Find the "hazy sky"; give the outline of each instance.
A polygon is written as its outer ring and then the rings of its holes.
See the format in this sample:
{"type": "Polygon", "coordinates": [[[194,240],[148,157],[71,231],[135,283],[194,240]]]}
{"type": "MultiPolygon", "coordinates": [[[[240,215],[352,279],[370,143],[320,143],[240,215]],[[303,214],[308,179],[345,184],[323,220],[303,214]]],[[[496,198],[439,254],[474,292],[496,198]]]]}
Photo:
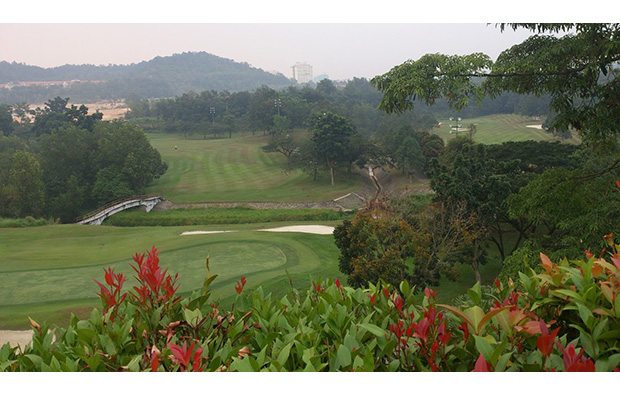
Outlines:
{"type": "MultiPolygon", "coordinates": [[[[53,9],[46,1],[32,7],[36,12],[23,12],[22,7],[14,5],[0,16],[0,60],[21,62],[42,67],[53,67],[65,64],[129,64],[188,51],[204,51],[269,71],[277,71],[291,78],[291,66],[297,62],[307,62],[313,66],[314,75],[326,74],[333,79],[360,77],[369,78],[386,72],[392,67],[409,59],[416,59],[427,53],[463,54],[482,51],[494,58],[504,49],[522,41],[531,34],[524,30],[502,32],[493,25],[488,25],[480,20],[505,21],[506,17],[500,18],[484,12],[472,15],[471,7],[463,16],[459,12],[463,2],[446,2],[417,5],[418,1],[342,2],[317,0],[304,3],[289,1],[229,1],[224,8],[183,0],[166,3],[174,6],[164,9],[152,7],[149,13],[127,1],[107,0],[104,7],[85,6],[79,1],[78,13],[59,13],[55,1],[53,9]],[[292,8],[296,4],[307,4],[306,10],[292,8]]],[[[523,13],[516,10],[500,13],[497,9],[498,2],[490,2],[496,15],[509,15],[510,19],[522,17],[523,13]]],[[[482,11],[486,6],[485,1],[476,2],[482,11]]],[[[69,1],[65,10],[72,9],[69,1]]],[[[519,3],[526,6],[530,0],[519,3]]]]}

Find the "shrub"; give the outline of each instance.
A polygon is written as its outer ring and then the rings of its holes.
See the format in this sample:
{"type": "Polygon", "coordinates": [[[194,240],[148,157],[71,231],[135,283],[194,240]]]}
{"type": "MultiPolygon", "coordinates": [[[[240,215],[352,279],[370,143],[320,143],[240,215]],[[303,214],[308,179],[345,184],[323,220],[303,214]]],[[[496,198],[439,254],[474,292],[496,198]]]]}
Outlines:
{"type": "Polygon", "coordinates": [[[50,225],[56,223],[54,220],[41,218],[36,219],[30,216],[23,218],[0,218],[0,228],[15,228],[28,227],[50,225]]]}
{"type": "Polygon", "coordinates": [[[620,255],[611,235],[606,237],[611,253],[611,262],[587,254],[587,260],[553,262],[541,253],[541,274],[531,271],[519,275],[524,287],[517,289],[511,279],[506,284],[496,279],[494,291],[475,285],[458,307],[436,303],[436,291],[426,288],[420,293],[403,281],[398,288],[380,282],[365,289],[343,286],[338,279],[313,282],[311,288],[301,291],[291,287],[290,293],[278,300],[260,289],[246,291],[247,280],[242,276],[235,287],[237,295],[232,309],[224,309],[210,297],[209,286],[216,276],[210,274],[208,258],[206,263],[207,275],[202,289],[183,299],[176,294],[179,279],[160,266],[157,249],[133,258],[137,285],[125,292],[126,277],[107,268],[103,282],[97,282],[103,310],[94,309],[88,320],[73,318],[67,328],[53,328],[30,321],[34,331],[32,344],[22,349],[6,344],[0,348],[0,371],[596,371],[617,371],[620,360],[620,255]]]}

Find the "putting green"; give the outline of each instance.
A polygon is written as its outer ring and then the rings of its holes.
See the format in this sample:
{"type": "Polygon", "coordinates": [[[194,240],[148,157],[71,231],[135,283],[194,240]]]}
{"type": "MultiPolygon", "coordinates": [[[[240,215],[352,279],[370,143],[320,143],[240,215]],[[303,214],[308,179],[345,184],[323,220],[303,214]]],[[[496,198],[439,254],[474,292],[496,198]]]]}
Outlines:
{"type": "MultiPolygon", "coordinates": [[[[297,252],[290,248],[284,248],[290,257],[282,249],[270,242],[241,239],[234,242],[225,242],[205,243],[201,245],[160,254],[161,263],[169,262],[170,273],[178,273],[181,280],[179,292],[188,292],[201,287],[206,276],[205,259],[208,250],[211,262],[210,267],[212,273],[217,273],[222,280],[229,282],[239,278],[240,273],[247,276],[284,267],[289,262],[298,262],[297,252]]],[[[88,280],[93,279],[103,282],[104,269],[114,266],[115,272],[123,272],[129,279],[125,289],[129,289],[137,283],[133,279],[134,272],[128,263],[134,263],[127,259],[127,263],[107,264],[77,268],[43,269],[0,273],[0,281],[3,285],[0,289],[0,300],[3,305],[13,305],[37,303],[42,300],[56,302],[84,298],[92,298],[98,289],[93,282],[89,284],[88,280]],[[49,284],[55,284],[52,289],[49,284]]]]}
{"type": "MultiPolygon", "coordinates": [[[[104,270],[110,267],[127,275],[126,291],[135,285],[132,254],[148,251],[153,245],[160,250],[160,265],[179,275],[179,292],[186,294],[201,288],[206,276],[206,259],[209,255],[211,273],[219,276],[211,285],[213,297],[228,300],[235,296],[234,284],[242,276],[246,276],[248,289],[266,284],[267,291],[279,294],[288,290],[290,277],[297,286],[309,285],[311,278],[338,276],[337,251],[332,235],[321,235],[285,232],[260,232],[264,224],[218,227],[159,227],[127,228],[69,225],[57,225],[34,228],[2,229],[0,236],[0,285],[0,329],[11,329],[27,327],[28,317],[61,324],[68,319],[70,311],[98,307],[100,303],[96,294],[99,289],[93,279],[103,282],[104,270]],[[237,232],[180,236],[181,232],[196,230],[224,230],[233,229],[237,232]]],[[[282,224],[269,224],[269,229],[282,224]]]]}

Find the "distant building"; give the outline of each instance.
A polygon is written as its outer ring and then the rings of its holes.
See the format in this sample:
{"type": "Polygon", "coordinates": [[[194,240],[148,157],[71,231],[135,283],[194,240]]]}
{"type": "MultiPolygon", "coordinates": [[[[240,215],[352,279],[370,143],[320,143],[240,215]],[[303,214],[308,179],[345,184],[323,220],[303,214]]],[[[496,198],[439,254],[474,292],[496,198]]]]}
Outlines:
{"type": "Polygon", "coordinates": [[[69,81],[24,81],[10,82],[6,84],[0,84],[0,88],[12,89],[14,87],[42,87],[59,86],[68,87],[74,84],[85,83],[101,83],[106,81],[96,80],[85,81],[75,80],[69,81]]]}
{"type": "Polygon", "coordinates": [[[293,66],[291,66],[293,79],[294,79],[299,83],[307,83],[312,81],[313,77],[312,66],[306,63],[302,63],[298,62],[293,66]]]}

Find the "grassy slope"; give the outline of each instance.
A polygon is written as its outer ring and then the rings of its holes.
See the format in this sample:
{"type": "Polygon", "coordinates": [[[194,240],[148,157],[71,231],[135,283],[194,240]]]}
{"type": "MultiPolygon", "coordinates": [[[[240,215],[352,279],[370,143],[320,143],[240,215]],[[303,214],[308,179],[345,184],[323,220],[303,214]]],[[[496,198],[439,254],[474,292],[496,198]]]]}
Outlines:
{"type": "MultiPolygon", "coordinates": [[[[201,286],[206,274],[205,259],[210,256],[211,272],[220,276],[212,286],[215,296],[225,299],[234,294],[234,284],[242,275],[246,276],[250,288],[268,280],[270,291],[278,291],[289,287],[285,269],[289,272],[296,286],[309,286],[310,278],[338,276],[337,259],[338,251],[331,236],[289,233],[258,232],[264,225],[217,226],[120,228],[70,225],[59,225],[17,229],[4,229],[0,234],[0,245],[3,251],[0,266],[0,329],[27,327],[27,317],[58,323],[66,323],[71,311],[87,311],[99,304],[96,294],[98,289],[92,278],[102,281],[104,269],[111,266],[133,278],[133,271],[129,265],[132,255],[137,252],[142,253],[154,245],[162,251],[160,255],[162,266],[169,267],[172,273],[180,273],[180,292],[187,293],[201,286]],[[181,232],[188,230],[227,230],[234,229],[238,232],[204,235],[180,236],[181,232]]],[[[272,223],[266,227],[292,224],[272,223]]]]}
{"type": "Polygon", "coordinates": [[[318,209],[255,209],[244,207],[223,208],[215,207],[204,207],[200,208],[177,209],[164,211],[152,211],[148,213],[138,208],[128,210],[115,214],[104,221],[103,225],[120,226],[169,226],[219,224],[236,224],[259,223],[293,221],[314,221],[339,220],[352,217],[354,213],[348,212],[318,209]]]}
{"type": "Polygon", "coordinates": [[[326,174],[314,183],[310,176],[300,171],[283,172],[282,164],[286,161],[283,155],[276,153],[264,153],[260,147],[267,143],[268,138],[264,136],[247,136],[239,138],[211,140],[186,140],[178,136],[170,135],[149,135],[152,145],[160,151],[162,157],[169,167],[167,172],[149,188],[148,192],[158,194],[175,203],[243,201],[252,202],[293,202],[324,201],[333,199],[359,189],[363,181],[360,175],[342,175],[336,179],[336,185],[332,188],[326,174]]]}
{"type": "MultiPolygon", "coordinates": [[[[498,144],[509,141],[524,141],[528,140],[543,141],[551,141],[555,140],[552,134],[544,130],[528,127],[526,125],[532,125],[541,124],[541,121],[534,121],[529,117],[513,114],[497,114],[478,118],[466,119],[461,121],[462,127],[466,128],[472,123],[476,125],[477,129],[474,139],[476,142],[486,144],[498,144]]],[[[455,137],[449,133],[451,120],[441,120],[441,125],[432,132],[443,138],[446,142],[455,137]]],[[[569,143],[578,143],[578,139],[574,138],[569,140],[560,140],[569,143]]]]}

